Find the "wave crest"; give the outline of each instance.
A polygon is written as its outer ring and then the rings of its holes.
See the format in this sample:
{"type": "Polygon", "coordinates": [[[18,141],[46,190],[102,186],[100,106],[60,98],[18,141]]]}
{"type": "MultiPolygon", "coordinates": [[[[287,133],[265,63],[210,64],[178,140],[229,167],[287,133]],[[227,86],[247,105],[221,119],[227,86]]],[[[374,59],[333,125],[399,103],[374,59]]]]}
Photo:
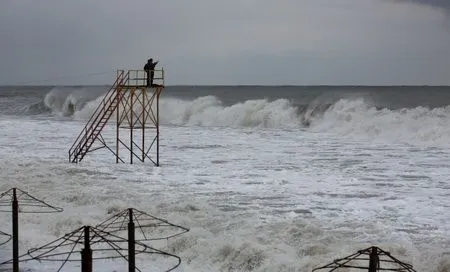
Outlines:
{"type": "Polygon", "coordinates": [[[54,87],[49,93],[47,93],[44,99],[44,106],[52,112],[64,116],[71,116],[84,105],[83,97],[82,93],[83,89],[78,89],[71,92],[64,92],[54,87]]]}
{"type": "Polygon", "coordinates": [[[223,106],[222,102],[217,98],[213,96],[206,96],[190,101],[185,101],[177,99],[161,99],[161,116],[162,122],[167,124],[184,125],[213,126],[240,127],[263,127],[267,128],[288,127],[297,127],[301,125],[301,120],[298,119],[297,108],[286,99],[280,99],[273,101],[269,101],[264,99],[258,100],[249,100],[229,106],[223,106]]]}
{"type": "MultiPolygon", "coordinates": [[[[328,133],[335,133],[342,136],[361,137],[374,140],[379,139],[386,139],[404,142],[414,142],[447,143],[446,137],[450,132],[450,106],[436,108],[418,107],[414,108],[392,109],[376,107],[371,102],[361,98],[343,98],[332,101],[328,99],[317,99],[312,102],[304,104],[297,104],[287,99],[279,99],[271,101],[264,99],[247,100],[227,106],[221,100],[214,96],[205,96],[190,100],[184,100],[176,98],[164,97],[160,99],[160,112],[161,124],[169,125],[259,128],[294,129],[307,129],[313,132],[328,133]]],[[[96,94],[94,99],[80,89],[69,92],[64,92],[54,88],[45,97],[44,101],[29,107],[30,112],[50,112],[64,116],[71,116],[76,119],[85,120],[89,119],[104,97],[96,94]]]]}
{"type": "Polygon", "coordinates": [[[351,100],[341,99],[326,110],[321,118],[313,120],[311,124],[312,130],[316,132],[334,132],[346,136],[361,136],[372,139],[388,139],[403,142],[411,142],[415,141],[426,142],[434,142],[438,141],[443,143],[447,142],[446,138],[450,131],[450,106],[430,109],[425,107],[407,108],[396,110],[392,110],[384,108],[380,109],[370,105],[361,99],[351,100]]]}

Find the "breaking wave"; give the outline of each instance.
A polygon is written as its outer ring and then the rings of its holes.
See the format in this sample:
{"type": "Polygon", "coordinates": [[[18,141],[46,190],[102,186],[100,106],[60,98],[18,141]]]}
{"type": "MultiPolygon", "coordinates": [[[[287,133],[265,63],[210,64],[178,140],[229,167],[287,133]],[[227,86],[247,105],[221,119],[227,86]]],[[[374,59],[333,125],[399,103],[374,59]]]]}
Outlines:
{"type": "MultiPolygon", "coordinates": [[[[160,113],[161,123],[165,125],[202,126],[245,128],[306,129],[316,132],[332,132],[347,136],[361,136],[372,139],[387,138],[405,142],[411,141],[430,142],[447,142],[446,138],[450,131],[450,106],[431,108],[421,106],[412,108],[390,109],[376,106],[366,99],[360,98],[339,98],[332,101],[318,99],[307,104],[295,103],[287,99],[270,100],[266,99],[249,100],[225,106],[222,101],[214,96],[206,96],[191,100],[184,100],[176,98],[160,98],[160,113]]],[[[49,112],[63,116],[70,116],[75,119],[83,120],[90,118],[102,99],[102,95],[90,99],[82,89],[70,92],[62,92],[57,89],[53,89],[45,96],[45,100],[28,108],[30,112],[41,113],[49,112]]]]}
{"type": "Polygon", "coordinates": [[[84,105],[86,101],[83,99],[84,89],[77,89],[71,92],[64,92],[57,89],[53,89],[45,96],[44,101],[46,108],[51,110],[51,112],[59,114],[65,116],[72,116],[76,111],[81,109],[84,105]]]}
{"type": "Polygon", "coordinates": [[[450,132],[450,106],[435,108],[419,107],[394,110],[383,108],[378,108],[371,106],[362,99],[352,100],[341,99],[326,110],[320,118],[313,118],[311,121],[311,129],[316,132],[335,132],[340,135],[356,137],[354,136],[360,136],[374,140],[380,139],[394,141],[410,143],[417,142],[435,144],[433,143],[447,144],[447,136],[450,132]]]}
{"type": "Polygon", "coordinates": [[[62,89],[56,88],[51,89],[45,96],[43,100],[28,106],[25,110],[25,113],[31,115],[48,114],[52,114],[60,116],[72,116],[78,111],[82,109],[89,100],[92,100],[92,95],[89,95],[88,89],[82,88],[67,88],[62,89]]]}
{"type": "Polygon", "coordinates": [[[161,116],[163,123],[181,125],[244,127],[292,129],[299,128],[322,133],[335,133],[353,138],[358,137],[365,139],[411,143],[448,144],[447,138],[450,133],[450,106],[434,108],[421,107],[396,109],[383,108],[374,106],[370,102],[360,98],[346,99],[339,99],[333,103],[316,101],[307,105],[295,104],[285,99],[279,99],[274,101],[262,100],[251,100],[225,107],[217,98],[208,96],[191,101],[183,101],[175,99],[166,99],[162,101],[161,116]]]}
{"type": "Polygon", "coordinates": [[[420,107],[396,109],[380,108],[363,99],[339,99],[333,103],[322,103],[316,101],[307,105],[301,105],[295,104],[285,99],[279,99],[274,101],[262,100],[251,100],[225,107],[216,97],[203,97],[192,101],[183,101],[175,99],[165,99],[161,104],[162,123],[180,125],[215,126],[238,127],[273,128],[288,129],[301,128],[323,133],[332,132],[345,136],[358,136],[371,139],[387,139],[404,142],[414,141],[436,143],[434,142],[447,143],[447,138],[450,133],[450,106],[435,108],[420,107]]]}

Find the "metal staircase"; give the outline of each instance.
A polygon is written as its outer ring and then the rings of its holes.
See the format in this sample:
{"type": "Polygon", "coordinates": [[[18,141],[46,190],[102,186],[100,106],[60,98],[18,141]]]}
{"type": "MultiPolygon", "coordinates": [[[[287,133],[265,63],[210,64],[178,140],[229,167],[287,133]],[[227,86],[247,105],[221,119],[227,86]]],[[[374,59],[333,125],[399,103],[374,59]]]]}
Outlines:
{"type": "Polygon", "coordinates": [[[119,90],[129,82],[129,72],[119,71],[115,82],[109,90],[75,141],[69,151],[69,161],[73,163],[77,163],[81,161],[88,152],[96,150],[98,148],[91,150],[93,143],[98,139],[102,142],[104,142],[100,133],[118,106],[124,93],[119,90]]]}

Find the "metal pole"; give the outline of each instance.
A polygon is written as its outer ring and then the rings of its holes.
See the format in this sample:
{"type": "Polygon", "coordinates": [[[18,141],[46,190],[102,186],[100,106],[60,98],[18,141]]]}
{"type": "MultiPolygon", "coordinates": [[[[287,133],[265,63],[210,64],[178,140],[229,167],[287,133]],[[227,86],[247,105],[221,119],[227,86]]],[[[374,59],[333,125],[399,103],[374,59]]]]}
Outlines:
{"type": "Polygon", "coordinates": [[[157,132],[156,139],[156,146],[157,149],[156,154],[156,166],[159,166],[159,103],[160,89],[161,91],[160,87],[157,87],[156,92],[157,90],[157,99],[156,104],[157,102],[156,112],[157,116],[156,121],[156,134],[157,132]]]}
{"type": "Polygon", "coordinates": [[[135,226],[133,220],[133,209],[129,207],[129,214],[128,233],[128,256],[129,272],[134,272],[135,270],[135,226]]]}
{"type": "Polygon", "coordinates": [[[117,106],[116,111],[116,163],[120,162],[119,161],[119,137],[120,122],[119,124],[120,118],[119,119],[120,114],[120,104],[119,99],[122,91],[119,87],[116,91],[117,106]]]}
{"type": "Polygon", "coordinates": [[[85,225],[84,230],[84,247],[81,252],[82,256],[81,272],[92,272],[92,251],[90,247],[90,227],[85,225]]]}
{"type": "Polygon", "coordinates": [[[130,120],[130,158],[130,164],[133,164],[133,128],[134,130],[133,117],[134,112],[133,105],[133,100],[134,90],[136,89],[132,89],[131,91],[130,89],[130,115],[131,115],[129,120],[130,120]]]}
{"type": "Polygon", "coordinates": [[[19,211],[18,206],[18,202],[16,192],[16,188],[13,188],[13,192],[12,211],[12,216],[13,246],[13,272],[19,272],[19,244],[18,239],[19,235],[18,218],[18,213],[19,211]]]}
{"type": "Polygon", "coordinates": [[[146,115],[146,111],[148,106],[147,97],[147,91],[144,89],[142,89],[142,125],[142,147],[141,145],[142,151],[142,162],[146,161],[145,160],[145,150],[144,152],[145,146],[145,129],[146,115]]]}
{"type": "Polygon", "coordinates": [[[379,267],[379,259],[376,247],[372,247],[369,259],[369,268],[368,272],[377,272],[379,267]]]}

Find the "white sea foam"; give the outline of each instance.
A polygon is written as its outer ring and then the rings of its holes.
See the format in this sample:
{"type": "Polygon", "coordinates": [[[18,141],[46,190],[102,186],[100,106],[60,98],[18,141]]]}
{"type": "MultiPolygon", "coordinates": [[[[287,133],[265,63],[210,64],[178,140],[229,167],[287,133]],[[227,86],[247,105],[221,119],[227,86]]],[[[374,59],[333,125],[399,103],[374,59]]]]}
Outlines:
{"type": "Polygon", "coordinates": [[[168,124],[187,125],[212,126],[239,127],[264,127],[268,128],[287,127],[297,127],[301,124],[296,112],[296,108],[287,100],[283,99],[273,101],[263,100],[250,100],[230,106],[223,106],[220,100],[212,96],[206,96],[190,101],[184,101],[176,99],[162,99],[161,105],[162,121],[168,124]]]}
{"type": "MultiPolygon", "coordinates": [[[[366,119],[393,113],[386,110],[379,111],[365,107],[363,102],[349,102],[341,101],[328,110],[322,119],[314,120],[310,129],[257,129],[253,126],[240,125],[234,128],[223,126],[198,126],[199,115],[182,126],[164,125],[161,129],[161,167],[157,168],[147,164],[114,164],[114,156],[106,148],[89,154],[81,164],[67,163],[67,150],[84,124],[79,121],[19,119],[1,118],[0,192],[16,186],[51,204],[66,209],[61,214],[21,214],[21,252],[46,243],[85,224],[93,225],[127,207],[133,207],[189,228],[189,233],[154,245],[180,256],[183,262],[179,271],[306,271],[374,244],[380,246],[405,262],[412,263],[417,271],[449,272],[450,229],[448,209],[450,205],[449,168],[449,149],[437,140],[436,147],[422,147],[420,137],[411,144],[393,143],[391,139],[381,137],[375,142],[340,131],[338,127],[327,127],[331,114],[367,115],[366,119]],[[353,110],[344,110],[342,105],[352,104],[353,110]],[[324,129],[318,134],[314,129],[324,129]]],[[[229,116],[231,107],[225,107],[209,98],[197,104],[215,106],[207,115],[229,116]]],[[[233,106],[241,110],[247,102],[253,108],[278,107],[291,109],[281,100],[271,105],[268,101],[246,102],[233,106]]],[[[422,113],[416,113],[410,120],[440,120],[442,114],[423,109],[422,113]]],[[[164,261],[139,256],[138,267],[164,266],[164,261]]],[[[178,103],[197,112],[205,113],[205,107],[192,105],[189,101],[174,100],[163,103],[178,103]]],[[[22,268],[31,267],[36,271],[47,271],[49,263],[22,263],[22,268]]],[[[10,214],[0,214],[2,231],[8,232],[10,214]]],[[[118,263],[108,262],[101,268],[110,271],[121,268],[118,263]]],[[[8,244],[0,252],[0,259],[9,258],[8,244]]],[[[343,124],[353,123],[346,118],[336,119],[343,124]]],[[[104,133],[114,133],[114,127],[110,125],[104,133]]],[[[175,124],[181,120],[178,113],[174,113],[175,124]]],[[[353,126],[363,126],[357,118],[353,126]]],[[[394,113],[412,115],[412,111],[394,113]]]]}
{"type": "Polygon", "coordinates": [[[78,109],[81,98],[80,95],[73,92],[71,93],[64,92],[54,87],[50,92],[45,95],[44,102],[45,106],[51,110],[52,112],[60,115],[69,116],[73,114],[78,109]]]}
{"type": "MultiPolygon", "coordinates": [[[[23,250],[42,245],[86,224],[95,225],[115,213],[131,206],[189,228],[190,232],[178,237],[151,245],[182,257],[182,266],[176,271],[307,271],[371,245],[378,245],[400,259],[413,264],[417,271],[450,272],[450,216],[449,158],[450,107],[429,109],[424,107],[394,110],[375,108],[369,101],[358,98],[341,99],[329,104],[319,101],[301,107],[284,98],[272,101],[263,99],[225,105],[215,96],[206,96],[191,100],[163,97],[160,102],[162,124],[161,168],[139,164],[114,164],[114,156],[106,149],[91,153],[78,165],[68,163],[67,150],[103,98],[76,88],[72,90],[53,89],[45,97],[45,106],[57,115],[74,116],[70,118],[37,120],[32,117],[14,117],[0,116],[1,143],[0,158],[0,193],[16,186],[54,205],[65,208],[64,213],[45,215],[21,214],[21,234],[20,245],[23,250]]],[[[168,264],[164,260],[138,256],[138,267],[158,270],[168,264]]],[[[107,271],[124,269],[120,262],[96,263],[96,270],[107,271]]],[[[35,271],[48,271],[52,264],[27,262],[20,265],[35,271]]],[[[9,232],[10,215],[0,213],[0,231],[9,232]]],[[[114,143],[114,125],[109,123],[103,135],[110,144],[114,143]]],[[[0,262],[10,257],[9,244],[0,248],[0,262]]],[[[67,271],[79,271],[76,265],[67,271]]]]}
{"type": "Polygon", "coordinates": [[[450,107],[430,109],[422,107],[410,109],[403,109],[395,111],[383,109],[384,110],[376,110],[367,106],[361,101],[354,101],[352,106],[342,104],[349,101],[345,101],[335,105],[326,114],[318,126],[316,131],[333,131],[343,135],[363,136],[367,139],[414,144],[445,146],[449,145],[447,136],[450,132],[450,107]]]}
{"type": "MultiPolygon", "coordinates": [[[[162,124],[171,125],[214,127],[287,129],[305,128],[314,132],[327,133],[335,133],[342,136],[349,136],[361,139],[383,142],[416,144],[429,146],[438,145],[449,146],[448,137],[450,130],[450,106],[432,109],[423,107],[395,110],[375,108],[369,103],[362,99],[341,99],[332,104],[312,104],[300,108],[285,99],[270,101],[264,99],[258,100],[249,100],[229,106],[224,106],[220,100],[212,95],[191,100],[184,100],[173,98],[162,98],[160,103],[161,119],[162,124]]],[[[102,97],[88,102],[81,108],[76,105],[77,110],[74,114],[74,118],[78,120],[88,120],[101,101],[102,97]]],[[[141,110],[136,107],[137,117],[141,110]]]]}

